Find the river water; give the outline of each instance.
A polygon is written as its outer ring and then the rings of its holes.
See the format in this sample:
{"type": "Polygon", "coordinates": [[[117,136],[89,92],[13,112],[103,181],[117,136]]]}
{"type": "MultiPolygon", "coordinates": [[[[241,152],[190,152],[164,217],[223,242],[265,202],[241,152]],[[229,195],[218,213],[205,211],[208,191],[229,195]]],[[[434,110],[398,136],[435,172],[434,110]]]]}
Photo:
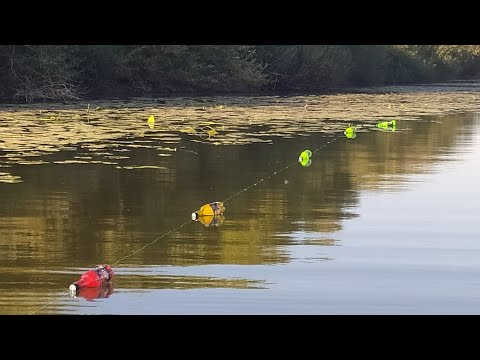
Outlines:
{"type": "MultiPolygon", "coordinates": [[[[0,183],[0,314],[480,314],[480,232],[478,224],[480,193],[475,187],[480,183],[480,113],[464,112],[397,121],[396,132],[370,127],[359,130],[356,139],[347,139],[340,130],[288,136],[263,136],[264,141],[241,144],[216,144],[206,141],[192,141],[192,131],[180,132],[174,142],[129,133],[100,148],[106,141],[61,148],[35,156],[35,162],[6,151],[1,152],[0,183]],[[89,290],[70,297],[68,286],[85,271],[103,263],[112,264],[116,273],[111,287],[89,290]],[[190,221],[191,213],[207,202],[227,200],[224,219],[216,226],[190,221]],[[311,165],[303,168],[296,160],[304,148],[314,151],[311,165]]],[[[251,134],[262,128],[259,123],[250,128],[251,134]]],[[[200,140],[221,135],[206,133],[200,140]]]]}

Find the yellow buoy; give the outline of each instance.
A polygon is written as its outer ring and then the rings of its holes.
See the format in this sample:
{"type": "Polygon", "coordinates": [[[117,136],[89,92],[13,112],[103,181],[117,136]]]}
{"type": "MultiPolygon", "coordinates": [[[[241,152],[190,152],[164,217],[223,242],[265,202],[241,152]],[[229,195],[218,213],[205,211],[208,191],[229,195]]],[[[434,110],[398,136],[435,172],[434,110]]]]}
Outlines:
{"type": "Polygon", "coordinates": [[[221,215],[225,211],[225,207],[223,203],[224,202],[214,202],[207,204],[203,205],[200,209],[195,212],[192,213],[192,220],[197,220],[202,216],[212,216],[221,215]]]}
{"type": "Polygon", "coordinates": [[[154,128],[154,125],[155,121],[154,116],[150,116],[147,121],[148,124],[150,128],[154,128]]]}

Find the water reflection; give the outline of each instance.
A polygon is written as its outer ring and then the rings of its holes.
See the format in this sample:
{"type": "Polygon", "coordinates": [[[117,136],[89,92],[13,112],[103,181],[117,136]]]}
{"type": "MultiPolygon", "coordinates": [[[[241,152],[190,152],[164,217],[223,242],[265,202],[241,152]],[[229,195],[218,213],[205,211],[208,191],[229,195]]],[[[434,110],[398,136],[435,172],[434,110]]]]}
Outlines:
{"type": "Polygon", "coordinates": [[[93,301],[100,298],[107,298],[111,296],[113,292],[113,285],[110,281],[101,286],[95,287],[88,287],[78,288],[70,291],[70,297],[74,298],[81,297],[88,301],[93,301]]]}
{"type": "Polygon", "coordinates": [[[196,220],[206,227],[220,227],[223,223],[225,219],[225,217],[222,213],[217,215],[207,215],[199,216],[196,220]]]}
{"type": "Polygon", "coordinates": [[[202,268],[193,265],[188,267],[163,267],[151,266],[139,268],[119,268],[118,271],[120,275],[113,285],[124,290],[149,289],[180,289],[184,290],[193,289],[218,288],[229,289],[258,289],[265,288],[265,281],[253,279],[246,279],[230,274],[224,269],[214,269],[214,264],[210,270],[202,268]]]}

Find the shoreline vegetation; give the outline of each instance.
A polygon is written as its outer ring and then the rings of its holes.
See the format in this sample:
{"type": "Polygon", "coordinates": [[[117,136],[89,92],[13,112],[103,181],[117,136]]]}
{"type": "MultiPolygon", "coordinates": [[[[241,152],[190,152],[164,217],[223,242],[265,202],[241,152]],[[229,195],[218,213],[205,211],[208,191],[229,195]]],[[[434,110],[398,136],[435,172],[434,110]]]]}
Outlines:
{"type": "Polygon", "coordinates": [[[480,80],[480,45],[255,45],[251,46],[231,45],[0,45],[0,103],[71,102],[112,98],[150,97],[209,96],[221,95],[240,96],[328,94],[349,91],[353,88],[361,88],[375,86],[424,84],[457,80],[480,80]]]}

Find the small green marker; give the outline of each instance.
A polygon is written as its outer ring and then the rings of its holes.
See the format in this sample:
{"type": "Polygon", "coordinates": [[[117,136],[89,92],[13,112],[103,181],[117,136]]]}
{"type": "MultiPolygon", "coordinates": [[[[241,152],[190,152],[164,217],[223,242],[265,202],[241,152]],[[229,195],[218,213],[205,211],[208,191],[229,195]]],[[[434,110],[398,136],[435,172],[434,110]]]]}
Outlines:
{"type": "Polygon", "coordinates": [[[377,122],[377,127],[382,129],[387,130],[395,131],[396,127],[396,120],[391,120],[393,121],[385,121],[378,123],[377,122]]]}
{"type": "Polygon", "coordinates": [[[309,150],[305,150],[300,154],[299,159],[299,161],[303,167],[307,167],[311,164],[311,160],[312,152],[309,150]]]}
{"type": "Polygon", "coordinates": [[[352,139],[356,138],[356,128],[352,125],[351,124],[345,129],[344,134],[347,138],[352,139]]]}

